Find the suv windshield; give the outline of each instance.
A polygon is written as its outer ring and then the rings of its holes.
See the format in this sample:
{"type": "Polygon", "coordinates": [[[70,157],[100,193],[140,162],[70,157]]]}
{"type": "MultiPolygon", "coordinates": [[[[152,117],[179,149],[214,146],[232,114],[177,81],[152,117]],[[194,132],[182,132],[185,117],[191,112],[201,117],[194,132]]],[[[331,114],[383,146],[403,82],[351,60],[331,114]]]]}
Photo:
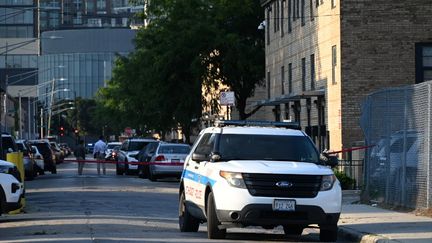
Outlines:
{"type": "Polygon", "coordinates": [[[263,135],[243,134],[221,134],[219,144],[219,148],[218,150],[221,156],[221,161],[228,160],[266,160],[293,161],[319,163],[319,155],[316,149],[310,140],[304,136],[263,135]]]}

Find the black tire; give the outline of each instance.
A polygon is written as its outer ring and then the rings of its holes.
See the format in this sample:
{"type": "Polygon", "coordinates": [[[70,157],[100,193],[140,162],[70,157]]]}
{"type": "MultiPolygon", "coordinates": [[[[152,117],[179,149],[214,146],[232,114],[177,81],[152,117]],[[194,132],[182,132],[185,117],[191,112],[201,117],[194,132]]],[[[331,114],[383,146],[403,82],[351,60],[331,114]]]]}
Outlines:
{"type": "Polygon", "coordinates": [[[207,234],[209,239],[224,239],[226,236],[226,229],[220,229],[217,227],[221,224],[217,217],[215,203],[214,199],[213,192],[210,192],[208,196],[207,203],[207,234]]]}
{"type": "Polygon", "coordinates": [[[141,178],[147,179],[149,177],[148,166],[142,166],[141,169],[142,170],[141,172],[142,174],[141,173],[141,178]]]}
{"type": "Polygon", "coordinates": [[[338,228],[335,224],[335,226],[320,226],[320,241],[325,242],[333,242],[337,241],[338,232],[338,228]]]}
{"type": "Polygon", "coordinates": [[[123,170],[120,169],[118,164],[116,162],[116,175],[123,175],[124,174],[123,170]]]}
{"type": "Polygon", "coordinates": [[[148,179],[153,182],[157,181],[157,178],[159,178],[155,175],[153,173],[151,168],[149,168],[148,179]]]}
{"type": "Polygon", "coordinates": [[[137,174],[138,172],[138,177],[140,178],[144,178],[143,168],[140,166],[138,166],[138,170],[137,174]]]}
{"type": "Polygon", "coordinates": [[[283,226],[283,228],[285,235],[290,236],[300,236],[302,233],[304,228],[302,226],[294,225],[285,225],[287,226],[283,226]]]}
{"type": "Polygon", "coordinates": [[[34,180],[34,172],[32,171],[26,174],[28,175],[25,175],[25,180],[30,181],[34,180]]]}
{"type": "Polygon", "coordinates": [[[187,209],[185,205],[185,196],[184,191],[183,191],[180,196],[179,203],[179,227],[181,232],[197,232],[199,228],[200,223],[199,219],[196,218],[191,215],[187,209]]]}

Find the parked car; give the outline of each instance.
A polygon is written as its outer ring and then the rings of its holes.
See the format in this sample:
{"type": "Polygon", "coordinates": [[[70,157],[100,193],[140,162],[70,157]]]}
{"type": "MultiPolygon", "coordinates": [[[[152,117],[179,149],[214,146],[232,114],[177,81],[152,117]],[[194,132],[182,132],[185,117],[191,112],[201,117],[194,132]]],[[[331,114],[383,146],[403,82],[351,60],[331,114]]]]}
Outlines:
{"type": "Polygon", "coordinates": [[[300,236],[305,228],[318,226],[320,231],[319,241],[332,242],[337,241],[338,231],[337,223],[340,217],[342,201],[342,192],[340,184],[331,168],[338,165],[338,157],[318,152],[310,137],[303,132],[297,124],[281,122],[253,121],[221,121],[214,127],[209,127],[201,131],[198,138],[185,162],[179,189],[179,224],[181,232],[197,232],[201,223],[207,222],[207,235],[209,239],[225,239],[228,228],[236,227],[259,226],[265,229],[272,229],[278,226],[282,226],[285,234],[300,236]]]}
{"type": "Polygon", "coordinates": [[[110,161],[116,161],[118,160],[118,156],[120,148],[120,145],[113,147],[107,155],[106,153],[105,160],[110,161]]]}
{"type": "Polygon", "coordinates": [[[160,142],[161,141],[154,141],[145,146],[138,154],[136,157],[139,162],[145,162],[138,165],[138,176],[141,178],[148,178],[149,166],[148,164],[144,164],[144,163],[148,163],[154,154],[160,142]]]}
{"type": "Polygon", "coordinates": [[[37,177],[37,166],[34,160],[31,146],[29,145],[27,141],[23,140],[16,140],[18,151],[21,151],[23,154],[23,160],[25,175],[25,179],[28,180],[33,180],[36,175],[37,177]]]}
{"type": "Polygon", "coordinates": [[[49,142],[54,155],[55,155],[55,160],[56,164],[59,164],[63,162],[65,157],[64,151],[60,148],[56,142],[52,141],[49,142]]]}
{"type": "Polygon", "coordinates": [[[94,144],[92,143],[87,143],[85,147],[87,153],[88,153],[92,154],[94,149],[94,144]]]}
{"type": "Polygon", "coordinates": [[[18,209],[22,206],[21,203],[21,198],[24,197],[24,188],[21,177],[20,173],[17,168],[14,164],[0,159],[0,214],[9,212],[18,209]]]}
{"type": "Polygon", "coordinates": [[[66,157],[72,154],[72,150],[67,143],[60,143],[58,144],[61,150],[62,148],[63,152],[64,150],[65,156],[66,157]]]}
{"type": "Polygon", "coordinates": [[[125,173],[130,174],[136,173],[138,170],[138,164],[128,164],[131,162],[138,162],[136,156],[138,155],[139,151],[143,149],[146,145],[155,141],[157,141],[153,139],[137,138],[127,138],[122,144],[120,148],[118,156],[118,160],[116,164],[116,174],[121,175],[125,173]]]}
{"type": "Polygon", "coordinates": [[[55,156],[52,151],[51,146],[48,141],[44,140],[31,140],[28,142],[32,145],[36,146],[39,151],[42,155],[44,160],[44,171],[49,171],[53,174],[57,173],[56,167],[55,156]]]}
{"type": "Polygon", "coordinates": [[[121,144],[121,142],[108,142],[107,144],[107,148],[105,152],[105,158],[106,158],[112,155],[112,153],[113,149],[117,147],[120,148],[121,144]]]}
{"type": "Polygon", "coordinates": [[[7,153],[16,152],[18,151],[16,143],[13,137],[10,135],[6,133],[2,133],[1,138],[2,139],[1,144],[0,159],[5,160],[6,160],[7,153]]]}
{"type": "Polygon", "coordinates": [[[40,151],[39,150],[36,146],[30,144],[31,148],[32,148],[33,156],[36,166],[37,170],[36,171],[40,174],[38,175],[43,175],[45,170],[44,169],[44,159],[40,151]]]}
{"type": "Polygon", "coordinates": [[[170,143],[159,143],[157,148],[149,161],[150,163],[148,167],[148,172],[147,174],[150,181],[155,181],[159,178],[173,176],[179,178],[181,176],[185,159],[190,151],[190,146],[186,144],[170,143]]]}

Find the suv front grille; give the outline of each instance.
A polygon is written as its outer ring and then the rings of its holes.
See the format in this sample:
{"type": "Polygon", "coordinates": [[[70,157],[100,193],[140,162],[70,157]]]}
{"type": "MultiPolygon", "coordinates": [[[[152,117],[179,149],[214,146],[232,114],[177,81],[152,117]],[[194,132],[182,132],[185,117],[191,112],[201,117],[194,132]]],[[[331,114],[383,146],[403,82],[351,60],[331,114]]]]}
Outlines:
{"type": "Polygon", "coordinates": [[[243,178],[247,188],[249,192],[252,196],[273,197],[305,198],[314,198],[318,193],[320,189],[322,177],[321,175],[303,175],[281,174],[261,174],[243,173],[243,178]]]}

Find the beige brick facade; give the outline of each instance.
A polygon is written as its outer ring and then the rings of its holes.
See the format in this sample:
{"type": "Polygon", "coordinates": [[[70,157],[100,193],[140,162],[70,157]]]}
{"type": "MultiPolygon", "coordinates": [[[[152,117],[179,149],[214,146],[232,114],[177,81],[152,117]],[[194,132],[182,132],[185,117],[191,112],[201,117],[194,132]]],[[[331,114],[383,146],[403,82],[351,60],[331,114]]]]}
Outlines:
{"type": "MultiPolygon", "coordinates": [[[[321,134],[326,142],[318,147],[337,150],[351,147],[358,141],[363,141],[363,135],[359,125],[360,105],[366,95],[380,88],[411,84],[415,83],[415,44],[432,42],[432,33],[429,29],[432,25],[432,19],[429,15],[432,9],[432,1],[426,0],[403,1],[365,0],[262,0],[265,13],[266,26],[262,33],[266,36],[266,87],[258,88],[256,94],[251,100],[262,100],[266,105],[252,119],[264,119],[268,120],[289,119],[298,121],[303,128],[324,125],[329,134],[321,134]],[[317,104],[323,100],[324,110],[324,117],[318,115],[319,111],[317,104]],[[289,87],[289,66],[292,67],[291,91],[289,87]],[[291,32],[287,29],[290,21],[292,25],[291,32]],[[300,110],[299,115],[295,116],[295,109],[300,110]],[[312,82],[313,72],[316,82],[312,82]],[[280,99],[284,97],[292,97],[292,99],[280,99]],[[314,65],[310,62],[314,56],[314,65]],[[280,114],[273,111],[280,109],[280,114]],[[280,102],[271,103],[275,99],[280,102]]],[[[312,137],[317,144],[318,137],[312,137]]],[[[258,102],[250,102],[252,107],[258,102]]]]}

